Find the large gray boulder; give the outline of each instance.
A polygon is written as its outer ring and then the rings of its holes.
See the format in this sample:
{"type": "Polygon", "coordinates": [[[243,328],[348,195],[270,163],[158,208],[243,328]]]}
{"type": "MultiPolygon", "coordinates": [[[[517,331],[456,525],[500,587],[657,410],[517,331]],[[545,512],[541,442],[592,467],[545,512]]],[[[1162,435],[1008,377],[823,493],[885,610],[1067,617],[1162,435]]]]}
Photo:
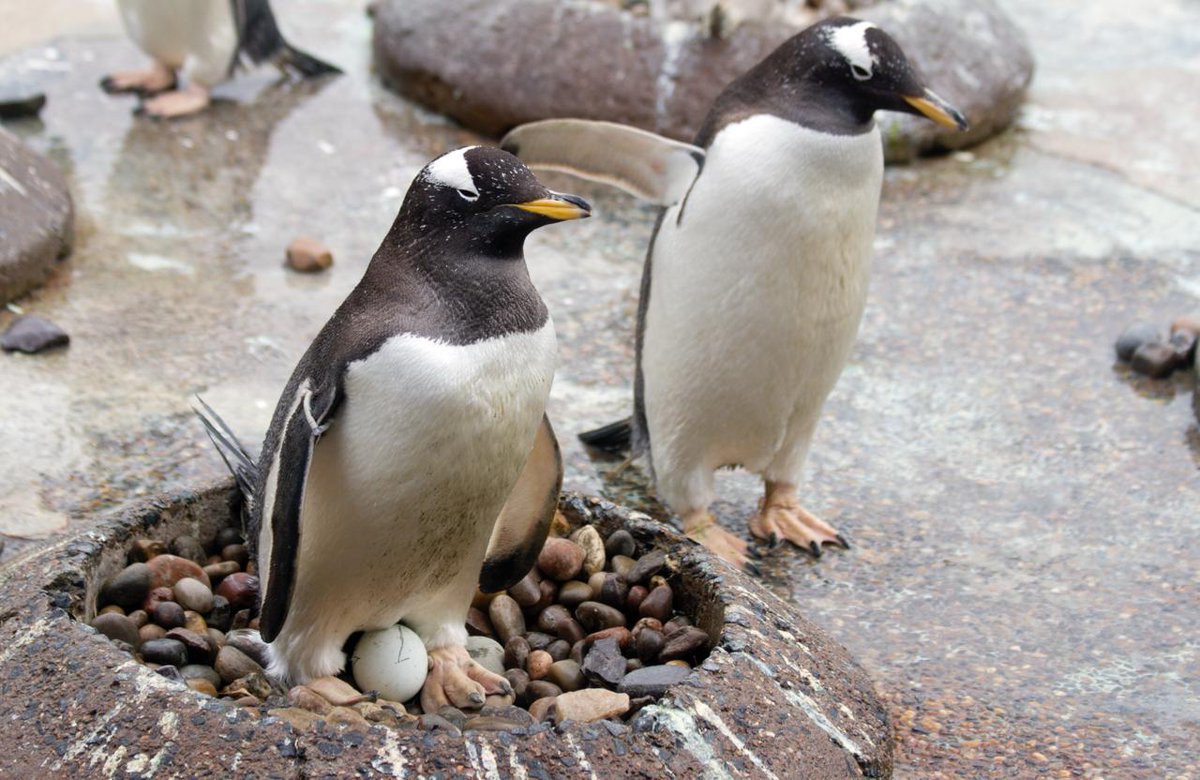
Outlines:
{"type": "MultiPolygon", "coordinates": [[[[691,140],[715,97],[731,81],[800,29],[786,24],[744,22],[720,39],[696,24],[638,16],[601,0],[381,0],[375,12],[375,57],[386,84],[482,133],[498,136],[515,125],[539,119],[569,116],[623,122],[683,140],[691,140]]],[[[880,25],[896,37],[936,91],[965,111],[974,128],[962,135],[913,117],[888,115],[882,119],[889,160],[903,160],[932,150],[960,148],[990,136],[1012,121],[1032,74],[1033,60],[1024,36],[992,0],[889,0],[853,12],[880,25]]]]}
{"type": "Polygon", "coordinates": [[[66,255],[71,248],[73,212],[72,201],[63,175],[54,164],[31,149],[10,132],[0,127],[0,305],[16,298],[43,282],[57,260],[66,255]]]}

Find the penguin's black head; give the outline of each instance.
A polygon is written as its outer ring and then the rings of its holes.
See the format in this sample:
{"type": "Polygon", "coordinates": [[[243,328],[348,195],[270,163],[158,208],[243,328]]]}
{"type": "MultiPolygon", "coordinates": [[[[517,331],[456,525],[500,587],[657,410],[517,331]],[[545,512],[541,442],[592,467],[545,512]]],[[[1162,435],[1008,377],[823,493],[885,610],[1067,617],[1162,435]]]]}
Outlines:
{"type": "Polygon", "coordinates": [[[781,53],[785,55],[790,77],[821,87],[821,92],[839,107],[850,111],[859,122],[867,123],[876,110],[898,111],[924,116],[944,126],[965,130],[969,125],[962,113],[927,88],[896,41],[874,24],[849,17],[835,17],[812,26],[781,46],[781,53]]]}
{"type": "Polygon", "coordinates": [[[419,222],[427,232],[448,231],[455,243],[465,241],[484,253],[510,257],[514,249],[518,252],[525,237],[534,229],[554,222],[589,217],[590,205],[580,197],[553,192],[545,187],[516,156],[497,148],[474,145],[451,151],[430,162],[414,180],[401,211],[401,218],[419,222]]]}

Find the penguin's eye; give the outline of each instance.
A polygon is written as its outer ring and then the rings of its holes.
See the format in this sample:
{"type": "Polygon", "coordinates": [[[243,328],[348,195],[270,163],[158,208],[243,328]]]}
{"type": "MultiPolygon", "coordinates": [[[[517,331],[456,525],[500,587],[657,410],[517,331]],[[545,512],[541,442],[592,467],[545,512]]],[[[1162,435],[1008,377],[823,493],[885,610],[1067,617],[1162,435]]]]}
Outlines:
{"type": "Polygon", "coordinates": [[[464,189],[457,189],[457,193],[465,200],[469,202],[473,202],[478,200],[479,194],[470,190],[464,189]]]}
{"type": "Polygon", "coordinates": [[[871,72],[866,68],[857,64],[851,64],[851,70],[854,77],[858,80],[863,81],[871,78],[871,72]]]}

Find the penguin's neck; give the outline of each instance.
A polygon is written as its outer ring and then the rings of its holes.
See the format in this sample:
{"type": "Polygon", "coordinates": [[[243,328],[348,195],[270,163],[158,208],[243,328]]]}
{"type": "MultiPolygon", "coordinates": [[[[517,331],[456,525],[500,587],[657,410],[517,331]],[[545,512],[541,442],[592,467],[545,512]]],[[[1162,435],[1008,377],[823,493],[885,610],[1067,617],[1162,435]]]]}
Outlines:
{"type": "Polygon", "coordinates": [[[818,72],[800,75],[772,70],[763,70],[751,73],[729,86],[716,102],[696,140],[698,146],[706,147],[722,128],[753,115],[769,114],[818,132],[835,135],[851,136],[869,133],[874,126],[874,110],[854,100],[843,91],[825,84],[818,72]]]}

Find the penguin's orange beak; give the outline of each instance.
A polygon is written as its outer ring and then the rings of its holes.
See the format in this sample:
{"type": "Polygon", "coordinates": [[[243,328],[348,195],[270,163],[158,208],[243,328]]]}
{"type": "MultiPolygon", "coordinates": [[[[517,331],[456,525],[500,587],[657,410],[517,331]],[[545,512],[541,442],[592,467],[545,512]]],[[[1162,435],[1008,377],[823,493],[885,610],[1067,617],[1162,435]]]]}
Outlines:
{"type": "Polygon", "coordinates": [[[927,88],[922,96],[904,96],[904,100],[923,115],[938,124],[947,127],[963,131],[968,129],[969,123],[961,112],[946,101],[927,88]]]}
{"type": "Polygon", "coordinates": [[[550,218],[557,221],[561,221],[588,217],[591,213],[591,206],[584,200],[576,196],[551,192],[550,197],[542,198],[513,205],[517,208],[550,218]]]}

